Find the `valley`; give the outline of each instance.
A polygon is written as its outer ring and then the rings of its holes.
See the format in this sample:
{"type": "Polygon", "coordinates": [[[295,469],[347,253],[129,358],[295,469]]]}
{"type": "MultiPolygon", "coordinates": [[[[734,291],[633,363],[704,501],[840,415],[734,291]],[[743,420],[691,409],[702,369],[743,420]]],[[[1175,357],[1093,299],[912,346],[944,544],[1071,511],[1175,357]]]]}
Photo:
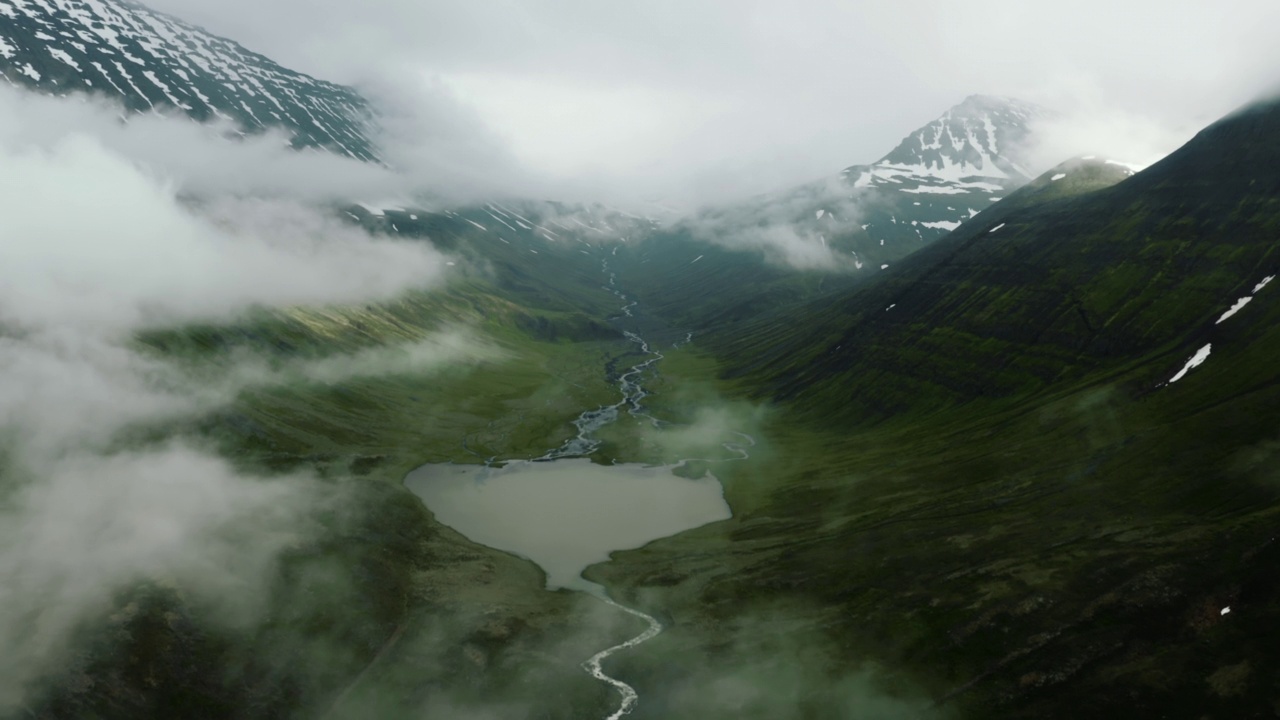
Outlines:
{"type": "MultiPolygon", "coordinates": [[[[93,678],[107,657],[129,657],[162,673],[174,673],[173,642],[225,657],[260,652],[268,688],[285,681],[298,689],[289,697],[247,699],[214,687],[205,697],[270,714],[293,707],[328,707],[325,717],[397,716],[418,707],[445,715],[494,711],[494,697],[515,716],[608,717],[623,703],[633,717],[776,717],[798,709],[815,717],[939,717],[979,715],[994,703],[1005,717],[1072,717],[1079,704],[1062,704],[1058,694],[1088,687],[1092,716],[1107,717],[1108,708],[1245,707],[1264,698],[1204,684],[1172,696],[1159,683],[1170,673],[1212,678],[1217,656],[1269,673],[1270,648],[1241,622],[1271,623],[1269,413],[1276,385],[1265,361],[1277,339],[1265,290],[1220,326],[1212,358],[1171,389],[1149,390],[1179,369],[1191,353],[1161,346],[1030,395],[977,397],[953,406],[860,423],[828,388],[827,404],[768,402],[739,363],[806,328],[772,324],[768,313],[736,326],[680,312],[665,320],[618,290],[646,274],[642,245],[558,246],[549,240],[533,247],[575,272],[532,296],[483,277],[460,275],[446,289],[380,305],[267,313],[248,323],[149,332],[140,345],[206,379],[224,371],[223,359],[245,352],[270,358],[333,357],[420,341],[465,324],[482,351],[445,367],[318,382],[306,379],[247,388],[228,406],[175,430],[215,442],[224,456],[276,473],[312,467],[369,513],[336,521],[324,545],[298,549],[265,632],[200,639],[179,626],[159,645],[126,623],[83,671],[93,678]],[[608,505],[592,493],[620,471],[683,489],[704,483],[729,506],[670,527],[690,501],[675,493],[656,505],[663,530],[560,553],[471,529],[522,511],[548,517],[570,535],[580,530],[514,495],[514,506],[461,519],[446,492],[468,492],[475,473],[545,499],[521,470],[523,462],[583,503],[608,505]],[[347,647],[324,666],[293,664],[280,648],[306,654],[317,626],[347,647]],[[624,605],[617,609],[593,598],[597,586],[624,605]],[[566,462],[582,473],[551,472],[566,462]]],[[[98,690],[47,695],[46,709],[101,707],[98,690]]],[[[148,590],[145,601],[198,623],[197,609],[148,590]]],[[[1197,312],[1216,321],[1233,298],[1230,289],[1197,312]]],[[[882,378],[860,403],[904,387],[882,378]]],[[[485,238],[463,233],[454,242],[461,254],[485,238]]],[[[835,282],[818,301],[830,303],[844,288],[835,282]]],[[[879,282],[880,289],[904,282],[896,273],[879,282]]],[[[498,523],[536,534],[537,524],[498,523]]]]}
{"type": "MultiPolygon", "coordinates": [[[[486,547],[508,551],[537,563],[547,574],[547,589],[569,588],[597,596],[609,606],[646,622],[649,627],[636,637],[596,653],[582,665],[592,677],[617,689],[622,698],[618,709],[607,717],[614,720],[632,712],[639,699],[632,686],[605,673],[601,665],[612,655],[635,648],[659,635],[664,628],[654,617],[614,602],[603,587],[581,578],[588,565],[608,559],[611,552],[643,546],[649,542],[730,517],[721,486],[713,475],[691,480],[676,474],[692,462],[705,464],[750,459],[742,444],[720,443],[724,449],[740,457],[684,459],[675,464],[650,466],[618,463],[596,464],[591,457],[603,444],[596,434],[619,421],[622,408],[630,419],[647,421],[651,428],[664,429],[664,423],[648,413],[642,403],[649,393],[643,386],[664,356],[633,331],[623,330],[626,340],[637,345],[646,358],[617,375],[621,401],[582,412],[573,423],[578,433],[560,447],[532,460],[507,460],[496,466],[490,457],[481,468],[464,465],[424,465],[406,476],[405,485],[425,502],[443,523],[486,547]]],[[[621,318],[635,318],[637,305],[617,288],[616,273],[610,273],[607,259],[601,265],[608,278],[607,288],[623,302],[621,318]]],[[[734,433],[754,445],[750,435],[734,433]]]]}
{"type": "MultiPolygon", "coordinates": [[[[542,137],[635,98],[620,90],[598,104],[569,102],[567,86],[531,94],[475,71],[505,58],[456,60],[492,41],[530,67],[546,61],[545,38],[594,17],[473,34],[415,24],[411,42],[473,69],[438,87],[425,66],[389,65],[400,82],[423,80],[427,100],[313,78],[167,13],[115,0],[0,0],[0,516],[0,720],[400,720],[617,720],[1266,718],[1280,716],[1280,470],[1280,286],[1280,100],[1260,95],[1144,165],[1060,151],[1067,115],[1011,96],[964,94],[920,116],[897,87],[857,98],[849,125],[894,138],[860,158],[822,157],[826,174],[729,200],[701,201],[703,176],[690,172],[679,199],[639,193],[629,202],[545,198],[615,196],[605,160],[574,180],[532,180],[461,99],[504,88],[510,123],[561,110],[542,137]]],[[[705,85],[671,106],[717,119],[716,141],[685,154],[734,153],[733,130],[801,99],[784,93],[744,109],[713,93],[696,61],[678,70],[705,85]]],[[[601,73],[586,84],[614,92],[612,66],[635,47],[602,42],[557,61],[601,73]]],[[[1072,131],[1106,140],[1152,131],[1131,117],[1096,117],[1072,131]]],[[[640,24],[646,49],[699,21],[640,24]]],[[[779,58],[749,70],[746,54],[732,73],[764,85],[779,58]]],[[[732,158],[715,171],[749,176],[758,158],[732,158]]],[[[776,44],[788,34],[777,20],[748,24],[776,44]]],[[[325,11],[280,11],[299,32],[325,11]]],[[[790,138],[768,146],[775,156],[815,147],[790,138]]],[[[679,152],[636,165],[658,178],[679,152]]]]}

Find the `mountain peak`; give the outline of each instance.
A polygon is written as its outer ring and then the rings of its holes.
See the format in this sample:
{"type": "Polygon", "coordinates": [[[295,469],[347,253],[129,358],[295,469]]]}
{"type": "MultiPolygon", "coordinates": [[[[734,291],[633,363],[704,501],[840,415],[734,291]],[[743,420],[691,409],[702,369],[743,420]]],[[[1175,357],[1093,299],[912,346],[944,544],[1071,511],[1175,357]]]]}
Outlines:
{"type": "Polygon", "coordinates": [[[1029,134],[1033,120],[1048,114],[1043,108],[1017,99],[983,95],[970,95],[938,118],[907,136],[896,148],[871,166],[855,166],[844,171],[846,177],[858,187],[902,182],[907,175],[915,181],[932,184],[990,180],[1024,182],[1030,178],[1030,174],[1019,161],[1021,147],[1029,134]]]}

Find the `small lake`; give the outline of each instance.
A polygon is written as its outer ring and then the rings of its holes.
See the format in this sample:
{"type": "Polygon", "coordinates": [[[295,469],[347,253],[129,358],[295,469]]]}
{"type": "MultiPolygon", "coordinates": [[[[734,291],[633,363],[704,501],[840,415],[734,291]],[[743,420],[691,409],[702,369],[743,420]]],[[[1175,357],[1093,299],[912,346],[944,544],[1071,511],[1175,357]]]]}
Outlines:
{"type": "Polygon", "coordinates": [[[580,577],[583,570],[590,565],[607,560],[612,551],[635,548],[652,541],[732,516],[719,481],[709,474],[696,481],[673,475],[673,466],[648,466],[637,464],[597,465],[582,457],[545,462],[514,461],[500,468],[475,465],[435,464],[419,467],[406,476],[405,486],[420,497],[440,521],[478,543],[528,558],[547,572],[547,587],[594,591],[598,587],[580,577]]]}

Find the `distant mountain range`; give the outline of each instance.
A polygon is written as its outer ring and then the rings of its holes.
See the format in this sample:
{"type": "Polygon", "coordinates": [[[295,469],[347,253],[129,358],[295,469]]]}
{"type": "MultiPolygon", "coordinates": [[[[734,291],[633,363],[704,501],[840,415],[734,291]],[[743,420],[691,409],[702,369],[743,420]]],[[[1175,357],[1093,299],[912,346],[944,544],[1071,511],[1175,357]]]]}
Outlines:
{"type": "Polygon", "coordinates": [[[322,147],[356,159],[375,160],[377,156],[368,132],[374,114],[368,102],[353,89],[294,72],[229,40],[137,4],[118,0],[0,0],[0,77],[12,85],[58,95],[80,90],[119,100],[126,108],[138,112],[181,112],[198,121],[227,120],[247,134],[274,127],[291,132],[295,147],[322,147]]]}

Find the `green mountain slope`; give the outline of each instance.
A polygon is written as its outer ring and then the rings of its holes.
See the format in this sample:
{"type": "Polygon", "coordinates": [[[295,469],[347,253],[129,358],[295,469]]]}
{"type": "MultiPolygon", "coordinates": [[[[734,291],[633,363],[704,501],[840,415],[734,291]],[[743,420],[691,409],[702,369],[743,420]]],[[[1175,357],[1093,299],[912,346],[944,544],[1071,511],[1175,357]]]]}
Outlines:
{"type": "Polygon", "coordinates": [[[1136,400],[1123,391],[1132,374],[1073,386],[1044,401],[1011,404],[1003,412],[951,412],[933,419],[852,432],[783,412],[768,429],[770,447],[753,466],[739,465],[722,474],[735,519],[617,555],[592,573],[650,612],[664,612],[674,629],[622,668],[658,706],[636,717],[783,716],[799,707],[810,717],[850,717],[886,694],[915,710],[885,717],[1265,717],[1277,697],[1277,659],[1270,638],[1280,624],[1280,557],[1273,538],[1280,496],[1275,470],[1275,412],[1280,392],[1270,360],[1280,348],[1280,301],[1234,329],[1242,342],[1161,392],[1136,400]],[[759,687],[735,704],[698,695],[695,690],[750,677],[759,687]],[[874,694],[854,682],[866,671],[873,680],[874,694]]]}
{"type": "Polygon", "coordinates": [[[755,462],[725,469],[733,519],[621,554],[591,572],[641,606],[670,618],[674,629],[624,668],[656,702],[642,717],[774,717],[801,710],[807,717],[1268,717],[1280,699],[1280,660],[1270,639],[1280,627],[1280,551],[1275,541],[1280,485],[1274,466],[1280,386],[1273,359],[1280,348],[1280,297],[1265,279],[1274,274],[1280,106],[1262,105],[1223,119],[1159,165],[1114,186],[1059,197],[1050,175],[991,211],[980,226],[962,230],[910,259],[881,280],[828,303],[788,308],[709,344],[732,381],[724,390],[772,397],[780,403],[755,462]],[[695,691],[738,682],[733,701],[695,691]],[[1205,345],[1212,349],[1202,364],[1178,374],[1205,345]]]}
{"type": "Polygon", "coordinates": [[[604,714],[612,692],[580,671],[582,658],[629,636],[631,618],[601,611],[600,602],[577,594],[545,591],[543,572],[525,560],[474,543],[441,524],[400,482],[408,471],[424,463],[537,457],[578,432],[571,422],[585,409],[616,402],[615,367],[638,351],[609,319],[620,314],[621,300],[606,288],[602,263],[619,239],[608,233],[639,231],[648,222],[595,209],[542,204],[520,207],[491,205],[447,212],[350,206],[348,218],[374,233],[433,243],[451,257],[442,286],[378,304],[261,310],[229,323],[156,328],[137,337],[139,351],[184,370],[192,385],[236,386],[235,374],[250,367],[250,378],[230,401],[203,414],[162,427],[138,427],[116,440],[121,447],[144,447],[180,440],[216,450],[250,475],[308,472],[332,503],[311,519],[323,527],[281,558],[259,621],[233,627],[161,578],[141,578],[86,620],[73,657],[31,686],[22,713],[52,718],[399,717],[516,707],[538,716],[568,718],[604,714]],[[308,368],[337,367],[337,373],[309,373],[308,368]]]}
{"type": "Polygon", "coordinates": [[[247,363],[276,371],[246,385],[229,404],[172,426],[138,428],[118,442],[123,446],[145,446],[177,438],[215,448],[249,474],[311,472],[331,503],[312,519],[324,529],[295,544],[279,561],[259,622],[228,626],[209,608],[158,578],[148,578],[114,596],[98,616],[87,618],[73,658],[31,687],[23,712],[51,718],[400,717],[506,704],[551,718],[600,714],[611,700],[609,690],[579,671],[582,658],[629,635],[626,618],[597,617],[598,602],[572,593],[545,591],[543,571],[525,560],[475,544],[443,525],[400,482],[408,471],[426,462],[479,462],[483,457],[536,457],[577,432],[570,422],[585,408],[614,401],[615,391],[606,368],[631,349],[602,318],[508,301],[489,279],[458,277],[445,288],[375,305],[263,311],[232,324],[156,329],[137,338],[141,350],[185,369],[193,382],[216,385],[247,363]],[[409,347],[464,328],[468,353],[443,364],[415,361],[409,347]],[[330,378],[296,371],[305,363],[354,362],[379,351],[385,358],[404,358],[391,370],[345,370],[330,378]]]}
{"type": "Polygon", "coordinates": [[[1030,187],[938,243],[907,259],[867,286],[804,308],[783,310],[724,339],[716,350],[741,359],[730,372],[813,408],[813,413],[860,421],[981,398],[1002,398],[1036,391],[1163,348],[1178,356],[1186,343],[1212,335],[1212,320],[1276,267],[1275,237],[1280,225],[1279,179],[1272,169],[1278,154],[1272,139],[1280,136],[1280,111],[1268,106],[1246,110],[1215,124],[1159,164],[1111,188],[1055,199],[1030,187]]]}
{"type": "Polygon", "coordinates": [[[873,279],[883,268],[947,235],[1028,181],[1023,155],[1034,130],[1034,121],[1048,114],[1043,109],[1012,99],[974,95],[907,136],[898,146],[874,164],[852,166],[835,176],[735,203],[707,208],[659,230],[621,259],[621,273],[653,312],[682,325],[701,330],[741,320],[791,302],[809,299],[873,279]]]}

